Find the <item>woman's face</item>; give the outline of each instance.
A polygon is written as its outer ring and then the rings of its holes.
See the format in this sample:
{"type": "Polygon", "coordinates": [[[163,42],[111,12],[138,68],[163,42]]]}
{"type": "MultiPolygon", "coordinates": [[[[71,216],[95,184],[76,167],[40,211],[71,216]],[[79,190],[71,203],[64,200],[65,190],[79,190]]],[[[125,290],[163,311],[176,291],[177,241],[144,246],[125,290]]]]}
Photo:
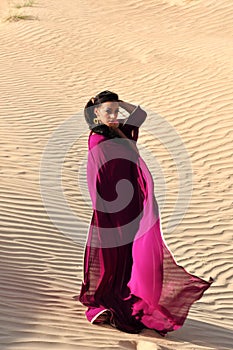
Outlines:
{"type": "Polygon", "coordinates": [[[96,107],[94,111],[97,116],[98,119],[103,123],[111,127],[112,123],[116,122],[119,110],[119,103],[114,101],[108,101],[110,102],[106,102],[102,103],[99,107],[96,107]]]}

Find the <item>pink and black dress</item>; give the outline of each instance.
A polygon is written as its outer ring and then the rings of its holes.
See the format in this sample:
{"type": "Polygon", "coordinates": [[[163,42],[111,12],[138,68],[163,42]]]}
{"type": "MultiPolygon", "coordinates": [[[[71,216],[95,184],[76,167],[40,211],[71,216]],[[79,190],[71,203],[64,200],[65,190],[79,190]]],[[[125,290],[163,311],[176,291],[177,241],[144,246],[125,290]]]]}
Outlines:
{"type": "Polygon", "coordinates": [[[87,307],[86,314],[87,319],[93,323],[106,309],[110,315],[110,324],[123,331],[131,333],[138,333],[144,328],[154,329],[162,335],[170,331],[179,329],[183,324],[193,303],[202,297],[203,293],[209,288],[214,279],[207,281],[189,273],[182,267],[178,265],[166,244],[161,230],[159,210],[154,193],[154,185],[152,177],[136,146],[139,128],[148,114],[138,105],[125,121],[119,119],[121,129],[128,139],[120,138],[105,125],[96,128],[96,132],[90,131],[88,142],[88,152],[87,175],[88,187],[93,207],[93,214],[91,220],[85,249],[84,266],[84,274],[80,294],[75,298],[87,307]]]}

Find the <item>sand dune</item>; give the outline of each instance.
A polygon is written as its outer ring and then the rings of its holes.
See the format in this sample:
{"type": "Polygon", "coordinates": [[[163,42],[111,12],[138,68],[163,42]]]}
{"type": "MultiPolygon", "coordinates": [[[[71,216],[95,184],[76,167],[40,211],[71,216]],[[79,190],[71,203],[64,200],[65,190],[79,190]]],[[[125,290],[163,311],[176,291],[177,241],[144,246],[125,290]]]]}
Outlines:
{"type": "Polygon", "coordinates": [[[233,125],[232,121],[233,65],[232,31],[233,23],[233,3],[229,0],[215,1],[189,0],[127,1],[120,3],[115,0],[106,2],[38,0],[29,7],[15,8],[15,4],[24,5],[25,1],[16,0],[0,2],[0,40],[1,44],[0,67],[1,82],[0,87],[1,104],[0,115],[1,156],[0,173],[1,250],[0,257],[1,266],[0,289],[1,304],[0,337],[1,350],[38,350],[43,348],[61,350],[86,349],[130,349],[134,350],[167,349],[232,349],[232,278],[233,158],[232,153],[233,125]],[[90,97],[105,89],[116,91],[122,99],[139,104],[148,111],[148,117],[141,130],[138,146],[155,180],[155,192],[160,206],[165,239],[177,261],[192,273],[206,279],[212,276],[216,281],[202,298],[194,304],[182,329],[162,338],[153,330],[146,330],[138,335],[130,335],[106,326],[91,325],[85,319],[83,306],[71,298],[79,292],[82,276],[83,251],[91,213],[91,208],[86,185],[85,172],[88,130],[82,114],[83,106],[90,97]],[[29,16],[17,21],[4,21],[9,17],[29,16]],[[59,171],[62,175],[62,192],[58,189],[59,171]],[[181,196],[176,207],[179,192],[181,196]],[[62,159],[62,169],[58,165],[62,159]]]}

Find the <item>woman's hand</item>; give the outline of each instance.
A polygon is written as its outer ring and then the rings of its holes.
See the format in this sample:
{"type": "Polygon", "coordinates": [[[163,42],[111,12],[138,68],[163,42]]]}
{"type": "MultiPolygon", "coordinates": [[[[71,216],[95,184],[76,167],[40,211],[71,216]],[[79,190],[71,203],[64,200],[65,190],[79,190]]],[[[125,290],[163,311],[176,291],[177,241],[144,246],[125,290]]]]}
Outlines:
{"type": "Polygon", "coordinates": [[[133,111],[137,106],[130,103],[122,100],[118,100],[119,104],[120,107],[124,109],[129,113],[131,114],[133,111]]]}

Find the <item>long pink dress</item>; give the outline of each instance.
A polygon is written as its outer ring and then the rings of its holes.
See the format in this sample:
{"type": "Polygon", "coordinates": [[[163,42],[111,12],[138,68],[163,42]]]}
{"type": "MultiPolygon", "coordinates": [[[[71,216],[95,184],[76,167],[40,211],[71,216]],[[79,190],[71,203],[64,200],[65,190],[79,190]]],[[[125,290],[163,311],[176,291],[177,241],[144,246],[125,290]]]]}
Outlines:
{"type": "Polygon", "coordinates": [[[116,137],[110,137],[90,132],[88,143],[88,152],[87,175],[88,186],[93,206],[93,213],[86,243],[84,263],[84,274],[80,294],[75,298],[87,307],[86,316],[90,322],[94,322],[99,315],[107,309],[111,315],[110,324],[121,330],[132,333],[138,333],[144,328],[154,329],[163,335],[170,331],[179,329],[183,324],[193,303],[200,298],[213,282],[212,277],[208,282],[196,276],[189,273],[182,267],[177,264],[167,246],[161,232],[159,212],[154,193],[154,186],[152,177],[145,163],[135,148],[140,125],[144,122],[147,113],[138,105],[130,115],[126,123],[120,122],[120,128],[131,141],[116,137]]]}

